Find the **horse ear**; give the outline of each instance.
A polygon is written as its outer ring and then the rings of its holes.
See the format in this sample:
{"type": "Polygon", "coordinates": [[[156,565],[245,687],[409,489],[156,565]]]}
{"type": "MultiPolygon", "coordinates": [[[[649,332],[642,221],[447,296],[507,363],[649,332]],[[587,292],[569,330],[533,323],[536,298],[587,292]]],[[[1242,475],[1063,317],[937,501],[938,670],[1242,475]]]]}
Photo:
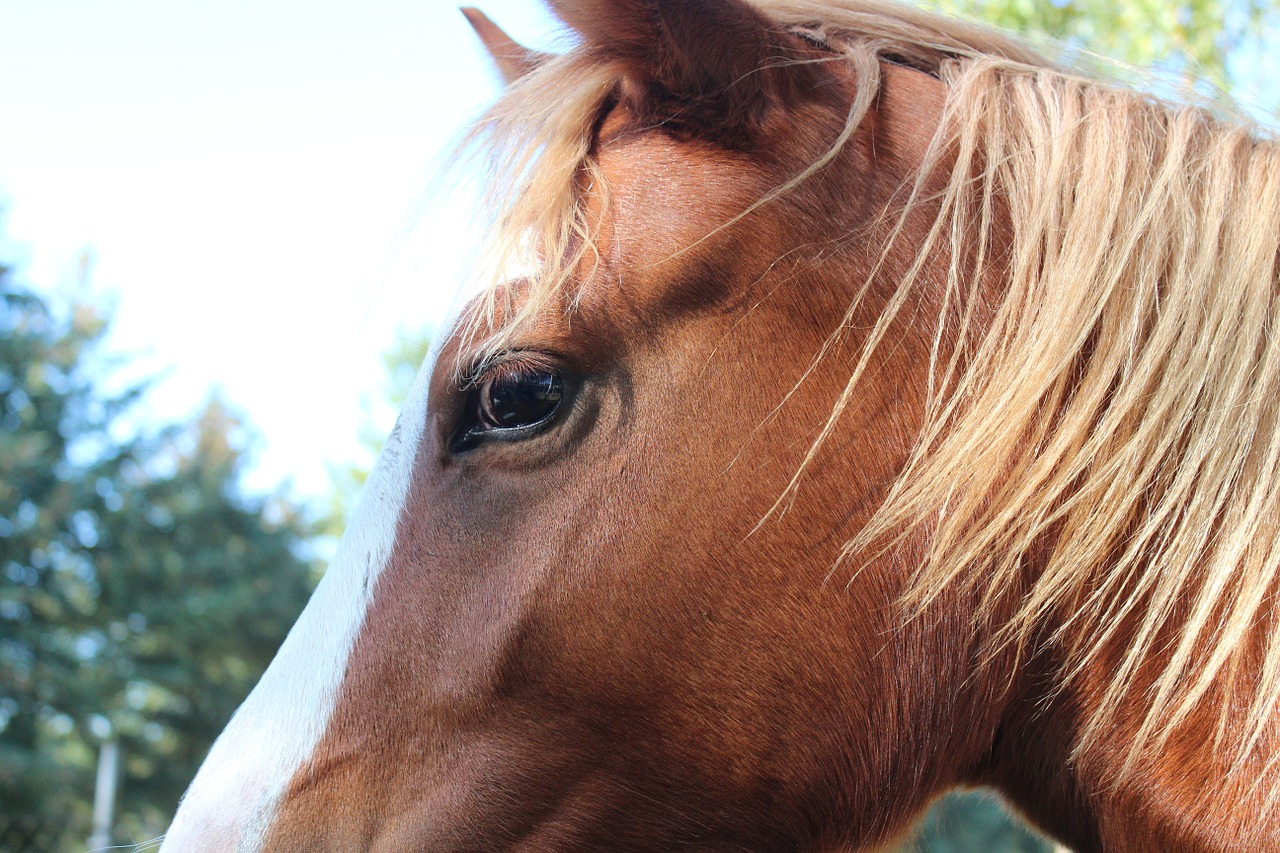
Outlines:
{"type": "Polygon", "coordinates": [[[546,59],[546,55],[527,48],[517,43],[479,9],[472,7],[462,7],[460,10],[473,28],[498,68],[500,74],[507,85],[511,84],[533,70],[546,59]]]}
{"type": "Polygon", "coordinates": [[[783,32],[744,0],[549,0],[553,11],[591,46],[626,65],[630,82],[639,84],[638,90],[621,93],[628,106],[662,119],[684,112],[685,107],[712,108],[718,121],[728,126],[749,126],[760,120],[770,104],[810,93],[822,77],[815,64],[796,64],[797,59],[810,58],[815,51],[799,38],[783,32]],[[638,98],[649,103],[629,103],[638,98]]]}

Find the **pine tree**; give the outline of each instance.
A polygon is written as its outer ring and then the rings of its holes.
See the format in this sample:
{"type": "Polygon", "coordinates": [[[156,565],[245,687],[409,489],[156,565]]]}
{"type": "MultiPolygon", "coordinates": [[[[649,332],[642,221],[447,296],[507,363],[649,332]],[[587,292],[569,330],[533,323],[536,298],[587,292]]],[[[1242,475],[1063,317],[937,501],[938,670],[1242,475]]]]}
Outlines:
{"type": "Polygon", "coordinates": [[[259,676],[304,604],[315,580],[300,512],[281,496],[247,498],[238,484],[246,431],[224,404],[214,399],[195,422],[161,429],[140,422],[137,407],[144,385],[108,393],[116,361],[104,355],[105,313],[86,303],[55,310],[48,301],[17,287],[9,270],[0,271],[0,657],[0,825],[56,829],[51,846],[26,849],[84,849],[98,743],[109,736],[122,744],[124,758],[119,839],[139,841],[160,833],[212,740],[259,676]]]}

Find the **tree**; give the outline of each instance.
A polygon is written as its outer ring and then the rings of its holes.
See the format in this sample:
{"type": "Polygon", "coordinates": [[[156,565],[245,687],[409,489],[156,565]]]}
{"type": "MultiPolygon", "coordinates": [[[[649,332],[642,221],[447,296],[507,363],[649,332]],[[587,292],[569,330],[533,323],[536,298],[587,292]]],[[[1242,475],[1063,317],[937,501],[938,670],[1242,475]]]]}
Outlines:
{"type": "Polygon", "coordinates": [[[160,430],[138,427],[135,407],[146,386],[105,393],[117,361],[104,354],[105,312],[83,302],[56,309],[46,300],[16,286],[10,270],[0,272],[0,584],[0,822],[26,821],[54,836],[43,849],[84,849],[97,743],[109,737],[122,743],[125,758],[120,819],[121,836],[139,840],[159,834],[212,740],[260,675],[308,597],[315,575],[303,543],[307,530],[298,510],[280,496],[250,498],[237,485],[246,431],[224,404],[214,399],[196,421],[160,430]]]}
{"type": "Polygon", "coordinates": [[[1265,106],[1274,111],[1280,104],[1254,69],[1257,62],[1236,62],[1245,55],[1268,55],[1268,33],[1280,28],[1280,2],[1273,0],[1180,0],[1170,3],[1155,0],[938,0],[938,7],[1021,33],[1045,35],[1070,47],[1142,68],[1155,66],[1180,77],[1183,89],[1196,90],[1211,97],[1216,93],[1200,85],[1201,80],[1226,93],[1241,87],[1273,100],[1265,106]]]}

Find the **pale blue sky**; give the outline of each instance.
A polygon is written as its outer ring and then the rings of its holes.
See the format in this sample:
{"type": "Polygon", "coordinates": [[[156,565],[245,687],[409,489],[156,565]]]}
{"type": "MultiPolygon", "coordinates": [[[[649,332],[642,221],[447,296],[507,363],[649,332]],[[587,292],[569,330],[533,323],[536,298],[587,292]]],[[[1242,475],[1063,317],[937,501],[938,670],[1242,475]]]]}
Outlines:
{"type": "MultiPolygon", "coordinates": [[[[148,366],[173,370],[150,401],[158,418],[190,413],[216,384],[265,437],[250,483],[262,487],[291,476],[302,493],[320,495],[329,489],[324,461],[353,457],[362,402],[383,378],[378,358],[399,326],[438,323],[455,290],[464,210],[430,211],[408,230],[439,153],[461,127],[497,94],[497,82],[481,48],[453,2],[426,0],[0,0],[0,205],[6,208],[5,253],[24,261],[25,279],[41,288],[68,283],[82,247],[96,252],[94,289],[118,294],[116,349],[149,352],[148,366]]],[[[483,7],[523,40],[545,44],[555,25],[531,0],[489,0],[483,7]]]]}

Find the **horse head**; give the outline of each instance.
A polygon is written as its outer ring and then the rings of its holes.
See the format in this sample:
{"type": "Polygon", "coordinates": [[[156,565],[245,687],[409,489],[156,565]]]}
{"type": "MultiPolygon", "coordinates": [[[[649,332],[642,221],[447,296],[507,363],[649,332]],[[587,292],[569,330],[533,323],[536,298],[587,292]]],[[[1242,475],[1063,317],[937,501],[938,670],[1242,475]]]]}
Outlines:
{"type": "MultiPolygon", "coordinates": [[[[1132,573],[1115,582],[1073,550],[1078,582],[1055,562],[1071,544],[1082,494],[1119,501],[1084,485],[1106,447],[1082,464],[1070,455],[1096,439],[1072,417],[1096,426],[1127,391],[1091,372],[1125,322],[1084,301],[1055,315],[1034,286],[1074,244],[1032,256],[1026,228],[1054,230],[1068,206],[1098,217],[1067,152],[1018,142],[1028,114],[996,105],[981,125],[958,120],[1006,90],[1039,108],[1077,84],[1013,42],[915,12],[871,4],[700,0],[552,0],[582,43],[563,57],[528,54],[472,12],[512,87],[476,132],[494,170],[495,267],[510,271],[469,305],[411,395],[329,571],[268,671],[214,747],[181,806],[163,850],[830,850],[882,844],[901,832],[933,797],[958,784],[998,784],[1041,825],[1083,849],[1232,835],[1224,819],[1199,832],[1174,817],[1186,793],[1167,766],[1171,748],[1201,775],[1259,767],[1276,727],[1255,727],[1239,758],[1207,758],[1194,739],[1149,737],[1151,702],[1115,702],[1112,673],[1130,668],[1125,690],[1166,684],[1149,651],[1182,639],[1123,602],[1159,600],[1160,587],[1132,573]],[[1054,176],[1053,197],[1028,205],[1018,169],[1054,176]]],[[[1232,685],[1215,681],[1158,709],[1186,732],[1215,725],[1195,701],[1232,685]]],[[[1061,95],[1063,128],[1083,124],[1091,106],[1061,95]]],[[[1120,565],[1115,538],[1099,544],[1098,567],[1120,565]]],[[[1228,623],[1237,611],[1221,597],[1207,606],[1228,623]]],[[[1142,479],[1145,469],[1113,466],[1109,475],[1142,479]]],[[[1134,342],[1160,335],[1151,324],[1130,330],[1134,342]]],[[[1267,791],[1222,788],[1252,803],[1267,791]]],[[[1106,264],[1076,271],[1108,283],[1106,264]]],[[[1125,410],[1109,440],[1125,443],[1125,410]]]]}

